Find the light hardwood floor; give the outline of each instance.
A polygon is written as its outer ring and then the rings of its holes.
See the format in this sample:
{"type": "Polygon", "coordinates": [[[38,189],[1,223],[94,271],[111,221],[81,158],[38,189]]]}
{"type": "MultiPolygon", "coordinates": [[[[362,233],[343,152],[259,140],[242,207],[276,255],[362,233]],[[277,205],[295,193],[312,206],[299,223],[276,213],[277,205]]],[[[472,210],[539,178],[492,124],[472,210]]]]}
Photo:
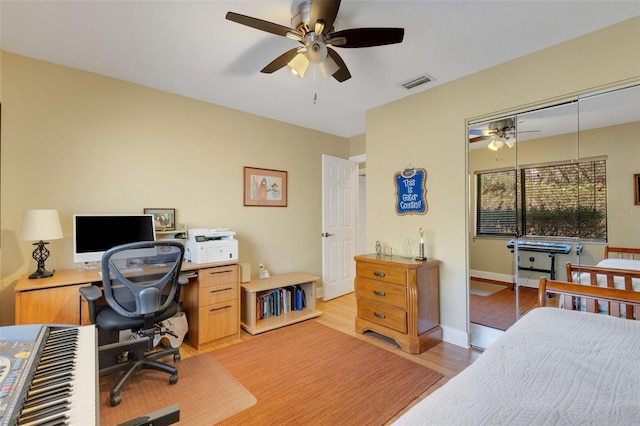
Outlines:
{"type": "MultiPolygon", "coordinates": [[[[443,342],[420,354],[416,355],[408,354],[400,350],[397,345],[381,336],[368,333],[364,335],[355,332],[356,302],[354,292],[326,302],[317,299],[317,309],[322,311],[322,315],[308,321],[315,321],[376,345],[427,367],[444,375],[436,384],[428,389],[417,399],[404,410],[406,410],[441,386],[477,359],[482,352],[476,349],[467,349],[451,344],[443,342]]],[[[183,358],[201,353],[213,351],[218,348],[237,343],[254,337],[242,330],[240,339],[225,343],[198,351],[185,342],[181,347],[181,354],[183,358]]]]}

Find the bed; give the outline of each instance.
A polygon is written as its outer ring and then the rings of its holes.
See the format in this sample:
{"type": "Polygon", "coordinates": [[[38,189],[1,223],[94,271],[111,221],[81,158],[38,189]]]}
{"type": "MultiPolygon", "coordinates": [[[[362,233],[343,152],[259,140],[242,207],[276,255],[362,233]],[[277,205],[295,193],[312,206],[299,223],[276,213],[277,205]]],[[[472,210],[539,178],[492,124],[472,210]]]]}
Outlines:
{"type": "MultiPolygon", "coordinates": [[[[596,285],[600,287],[605,287],[629,290],[640,292],[640,248],[611,247],[606,246],[604,253],[606,257],[595,266],[587,265],[578,265],[567,262],[566,267],[567,281],[585,285],[596,285]]],[[[595,301],[578,298],[575,302],[580,310],[584,310],[584,303],[595,306],[595,301]]],[[[599,310],[602,312],[608,312],[609,307],[607,302],[599,301],[599,310]]],[[[623,317],[630,307],[623,307],[623,317]]],[[[617,304],[612,308],[617,308],[617,304]]]]}
{"type": "Polygon", "coordinates": [[[547,280],[542,278],[538,289],[539,306],[528,313],[511,327],[472,364],[436,391],[410,409],[395,421],[395,425],[442,425],[567,424],[596,425],[638,424],[640,417],[640,320],[640,293],[626,290],[547,280]],[[633,306],[632,313],[625,319],[617,317],[621,314],[612,309],[608,315],[572,310],[573,304],[567,304],[567,309],[545,306],[548,300],[547,293],[576,297],[594,298],[612,303],[633,306]]]}

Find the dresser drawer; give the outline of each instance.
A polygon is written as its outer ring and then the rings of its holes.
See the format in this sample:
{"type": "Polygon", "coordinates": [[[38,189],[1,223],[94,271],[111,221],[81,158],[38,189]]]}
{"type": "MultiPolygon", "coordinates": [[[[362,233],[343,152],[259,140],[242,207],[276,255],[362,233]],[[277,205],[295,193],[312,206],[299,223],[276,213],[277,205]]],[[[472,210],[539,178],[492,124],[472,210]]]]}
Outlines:
{"type": "Polygon", "coordinates": [[[406,287],[395,284],[391,284],[379,281],[356,277],[357,297],[376,301],[385,304],[397,307],[402,309],[406,309],[406,287]]]}
{"type": "Polygon", "coordinates": [[[199,296],[199,306],[205,306],[216,303],[238,299],[238,285],[237,281],[232,283],[226,283],[204,287],[200,289],[199,296]]]}
{"type": "Polygon", "coordinates": [[[406,286],[407,276],[406,270],[389,266],[358,262],[356,266],[356,273],[358,277],[367,278],[406,286]]]}
{"type": "Polygon", "coordinates": [[[407,316],[406,311],[386,305],[381,304],[362,299],[358,299],[358,316],[364,319],[403,333],[407,333],[407,316]]]}
{"type": "Polygon", "coordinates": [[[198,274],[199,288],[228,284],[238,283],[238,269],[237,265],[230,265],[221,267],[211,268],[200,270],[198,274]]]}

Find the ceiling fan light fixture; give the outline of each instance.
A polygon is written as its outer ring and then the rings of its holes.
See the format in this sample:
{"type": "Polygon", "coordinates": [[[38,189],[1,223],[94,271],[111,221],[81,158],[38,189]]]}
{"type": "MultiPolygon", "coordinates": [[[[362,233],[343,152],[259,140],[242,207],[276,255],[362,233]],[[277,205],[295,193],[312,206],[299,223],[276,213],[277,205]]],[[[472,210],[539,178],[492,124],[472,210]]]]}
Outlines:
{"type": "Polygon", "coordinates": [[[325,60],[320,64],[320,68],[322,72],[324,78],[326,79],[331,76],[336,72],[338,71],[340,67],[339,67],[333,59],[329,56],[327,56],[325,60]]]}
{"type": "Polygon", "coordinates": [[[305,77],[304,76],[309,65],[309,61],[303,53],[299,53],[287,64],[293,74],[301,77],[305,77]]]}
{"type": "Polygon", "coordinates": [[[303,40],[303,36],[297,33],[290,31],[285,34],[286,37],[296,41],[300,42],[303,40]]]}
{"type": "Polygon", "coordinates": [[[307,47],[307,56],[309,61],[316,64],[321,64],[327,57],[328,50],[326,46],[323,42],[315,41],[307,47]]]}
{"type": "Polygon", "coordinates": [[[488,148],[493,151],[497,151],[498,150],[504,146],[504,142],[503,141],[499,139],[494,139],[488,146],[488,148]]]}
{"type": "Polygon", "coordinates": [[[505,143],[509,148],[513,148],[513,147],[515,144],[515,140],[513,140],[509,138],[505,138],[505,143]]]}

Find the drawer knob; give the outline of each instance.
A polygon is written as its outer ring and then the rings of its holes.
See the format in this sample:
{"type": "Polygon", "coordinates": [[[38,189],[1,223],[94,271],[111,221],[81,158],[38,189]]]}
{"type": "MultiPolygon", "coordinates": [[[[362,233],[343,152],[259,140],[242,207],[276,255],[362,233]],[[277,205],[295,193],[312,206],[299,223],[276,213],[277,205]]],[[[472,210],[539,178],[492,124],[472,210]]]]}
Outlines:
{"type": "Polygon", "coordinates": [[[376,312],[374,312],[374,316],[378,318],[382,319],[386,318],[384,314],[376,312]]]}
{"type": "Polygon", "coordinates": [[[232,288],[228,287],[230,288],[225,288],[221,289],[211,290],[210,293],[214,293],[219,292],[232,290],[232,288]]]}
{"type": "Polygon", "coordinates": [[[225,306],[217,308],[214,308],[210,309],[210,313],[211,312],[227,309],[231,308],[230,304],[225,306]]]}
{"type": "Polygon", "coordinates": [[[209,272],[211,276],[212,275],[223,274],[232,272],[232,270],[221,270],[219,271],[215,271],[209,272]]]}
{"type": "Polygon", "coordinates": [[[386,293],[382,291],[375,290],[373,291],[374,295],[379,296],[386,296],[386,293]]]}
{"type": "Polygon", "coordinates": [[[374,274],[374,275],[378,277],[385,277],[385,273],[376,271],[372,273],[374,274]]]}

